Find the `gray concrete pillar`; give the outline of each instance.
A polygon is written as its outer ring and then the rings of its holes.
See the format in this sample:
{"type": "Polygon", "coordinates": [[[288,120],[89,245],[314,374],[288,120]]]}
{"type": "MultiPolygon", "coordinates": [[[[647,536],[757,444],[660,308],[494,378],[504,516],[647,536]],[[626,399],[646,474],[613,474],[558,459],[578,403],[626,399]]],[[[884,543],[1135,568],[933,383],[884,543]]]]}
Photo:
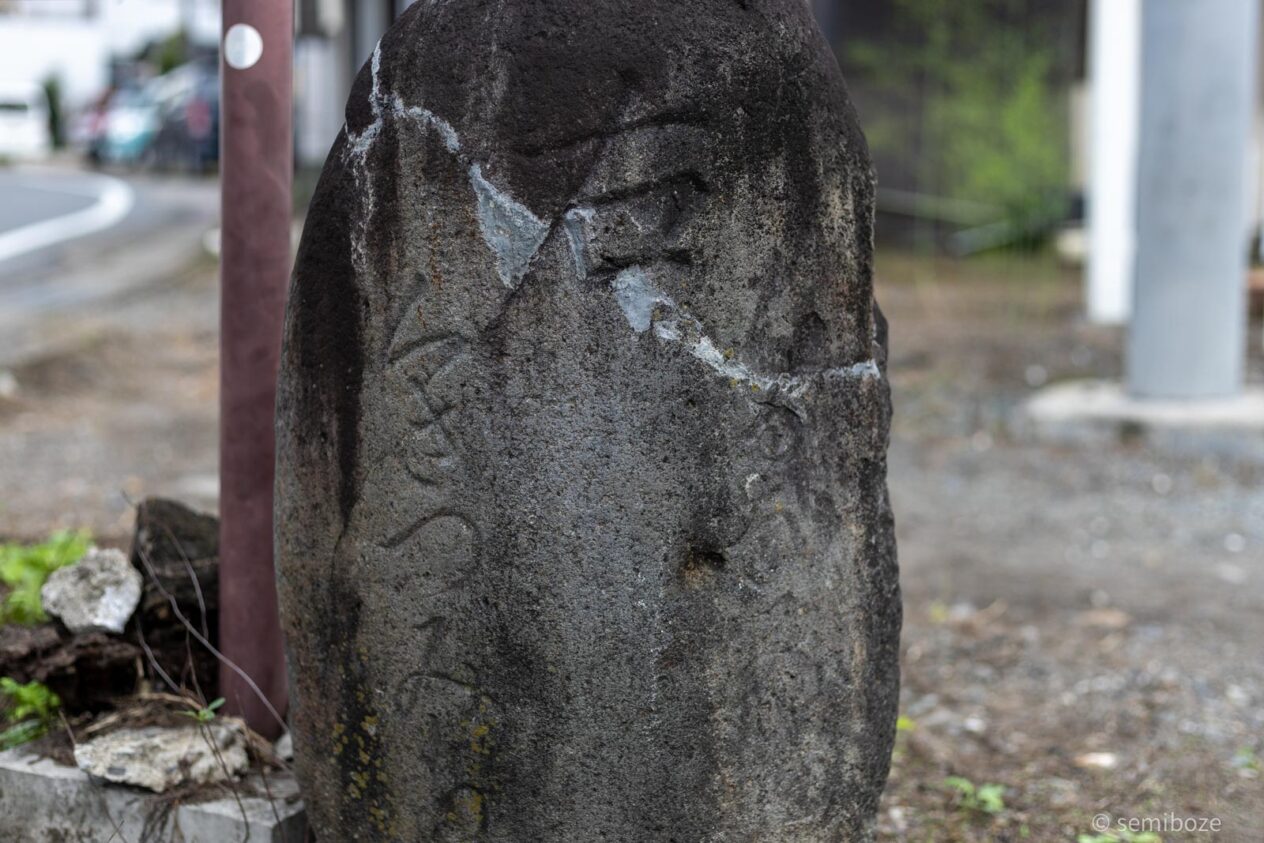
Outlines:
{"type": "Polygon", "coordinates": [[[1137,229],[1133,317],[1128,345],[1127,384],[1135,397],[1191,399],[1233,395],[1242,389],[1245,351],[1245,278],[1248,247],[1248,150],[1255,106],[1256,47],[1259,0],[1144,0],[1142,27],[1141,124],[1138,170],[1137,229]]]}

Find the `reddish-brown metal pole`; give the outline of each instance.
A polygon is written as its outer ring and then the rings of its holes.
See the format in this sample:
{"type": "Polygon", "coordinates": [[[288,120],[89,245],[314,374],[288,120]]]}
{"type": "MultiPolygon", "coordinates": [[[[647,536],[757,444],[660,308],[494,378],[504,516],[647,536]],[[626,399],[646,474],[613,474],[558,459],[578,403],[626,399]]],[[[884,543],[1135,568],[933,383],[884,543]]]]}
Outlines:
{"type": "Polygon", "coordinates": [[[273,737],[281,731],[274,713],[285,714],[287,689],[273,566],[274,406],[284,304],[290,269],[290,243],[292,171],[292,0],[223,0],[221,191],[222,209],[220,491],[220,642],[223,655],[249,676],[249,681],[227,664],[220,665],[221,692],[230,711],[244,717],[255,730],[273,737]]]}

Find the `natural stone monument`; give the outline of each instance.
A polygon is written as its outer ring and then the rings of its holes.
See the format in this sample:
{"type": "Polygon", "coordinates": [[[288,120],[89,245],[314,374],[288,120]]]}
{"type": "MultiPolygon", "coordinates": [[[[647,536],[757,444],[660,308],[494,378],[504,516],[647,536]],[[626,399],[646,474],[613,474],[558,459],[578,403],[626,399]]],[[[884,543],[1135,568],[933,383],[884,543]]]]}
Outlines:
{"type": "Polygon", "coordinates": [[[293,686],[296,765],[319,838],[334,841],[849,841],[870,839],[894,735],[900,602],[885,471],[889,421],[883,320],[871,298],[873,173],[841,75],[802,0],[526,0],[513,4],[455,0],[416,3],[385,37],[359,77],[308,217],[290,299],[279,406],[278,563],[293,686]]]}

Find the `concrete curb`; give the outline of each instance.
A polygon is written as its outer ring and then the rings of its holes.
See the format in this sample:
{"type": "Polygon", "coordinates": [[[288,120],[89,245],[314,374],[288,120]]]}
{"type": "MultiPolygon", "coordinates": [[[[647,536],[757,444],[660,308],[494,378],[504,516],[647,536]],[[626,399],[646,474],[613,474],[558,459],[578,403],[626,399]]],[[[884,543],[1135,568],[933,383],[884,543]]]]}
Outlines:
{"type": "Polygon", "coordinates": [[[1253,387],[1238,396],[1221,399],[1179,401],[1134,399],[1118,383],[1106,381],[1087,380],[1054,384],[1034,394],[1018,407],[1011,421],[1013,432],[1021,438],[1064,444],[1095,446],[1139,442],[1160,450],[1189,455],[1215,455],[1264,464],[1264,389],[1253,387]]]}
{"type": "Polygon", "coordinates": [[[190,805],[145,791],[100,783],[78,769],[16,750],[0,753],[0,838],[8,843],[46,843],[54,840],[81,841],[85,843],[136,843],[161,840],[165,843],[227,843],[248,840],[252,843],[302,843],[306,833],[306,815],[294,778],[281,772],[268,776],[266,792],[257,774],[240,784],[241,806],[232,796],[190,805]],[[275,801],[256,795],[270,791],[275,801]]]}

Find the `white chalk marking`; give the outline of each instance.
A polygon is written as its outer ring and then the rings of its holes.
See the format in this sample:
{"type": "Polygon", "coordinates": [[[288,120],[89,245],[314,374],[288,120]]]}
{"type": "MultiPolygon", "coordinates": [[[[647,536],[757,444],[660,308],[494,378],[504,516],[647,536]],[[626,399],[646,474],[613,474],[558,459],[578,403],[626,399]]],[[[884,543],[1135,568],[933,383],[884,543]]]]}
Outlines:
{"type": "Polygon", "coordinates": [[[447,150],[452,153],[458,153],[461,148],[459,136],[453,127],[446,121],[439,117],[429,110],[419,106],[408,106],[403,103],[402,99],[398,94],[394,94],[391,103],[393,113],[402,118],[412,118],[437,131],[440,135],[447,150]]]}
{"type": "Polygon", "coordinates": [[[654,310],[659,305],[674,309],[675,305],[671,299],[653,288],[645,272],[638,267],[631,267],[619,273],[612,283],[616,298],[630,326],[639,334],[649,330],[654,320],[654,310]]]}

